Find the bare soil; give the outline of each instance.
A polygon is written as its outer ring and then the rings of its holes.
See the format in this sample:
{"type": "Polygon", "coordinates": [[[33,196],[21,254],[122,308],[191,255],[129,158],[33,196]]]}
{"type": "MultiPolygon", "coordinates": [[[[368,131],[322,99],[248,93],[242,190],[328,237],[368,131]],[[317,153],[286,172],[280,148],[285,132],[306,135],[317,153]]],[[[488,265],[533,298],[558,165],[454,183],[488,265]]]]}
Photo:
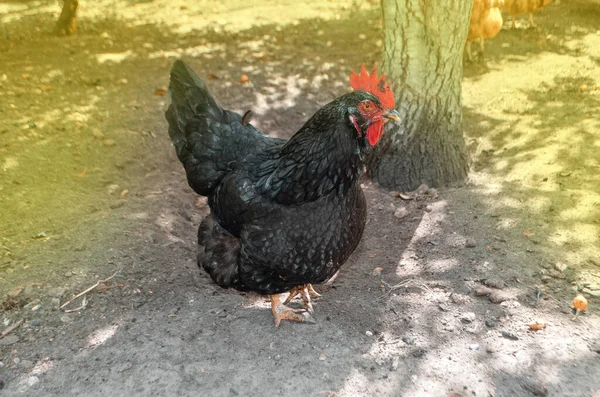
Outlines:
{"type": "Polygon", "coordinates": [[[256,4],[243,1],[80,1],[77,35],[59,38],[52,33],[61,7],[54,1],[6,1],[0,10],[0,331],[24,322],[0,340],[0,396],[78,396],[266,396],[600,396],[600,128],[600,4],[583,0],[554,2],[534,16],[538,29],[529,28],[525,19],[486,43],[485,58],[464,66],[464,129],[473,160],[469,180],[462,187],[427,191],[407,201],[364,180],[370,217],[363,241],[332,286],[316,288],[323,294],[315,303],[317,325],[285,323],[275,330],[266,297],[219,289],[196,265],[195,232],[208,206],[190,190],[168,139],[164,117],[169,68],[176,57],[184,57],[205,80],[223,106],[240,112],[253,109],[255,126],[276,136],[290,137],[316,109],[347,90],[349,71],[381,59],[381,15],[377,3],[272,1],[256,4]],[[589,298],[589,308],[574,321],[570,302],[580,292],[589,298]],[[59,310],[74,295],[114,275],[91,291],[59,310]],[[526,325],[538,321],[547,324],[545,330],[533,331],[526,325]]]}

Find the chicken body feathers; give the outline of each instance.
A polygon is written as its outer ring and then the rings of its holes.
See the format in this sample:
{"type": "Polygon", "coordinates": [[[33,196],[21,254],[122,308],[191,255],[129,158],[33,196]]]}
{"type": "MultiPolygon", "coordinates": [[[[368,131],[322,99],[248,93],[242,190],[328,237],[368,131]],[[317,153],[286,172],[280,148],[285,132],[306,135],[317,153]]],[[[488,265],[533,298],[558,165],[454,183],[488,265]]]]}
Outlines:
{"type": "Polygon", "coordinates": [[[211,214],[203,221],[198,233],[199,254],[198,262],[219,286],[270,294],[284,292],[297,285],[324,282],[334,275],[358,245],[366,222],[366,202],[357,180],[362,169],[361,154],[363,142],[357,139],[356,131],[347,122],[340,123],[342,111],[350,95],[344,96],[320,109],[289,141],[267,137],[249,124],[242,124],[241,116],[220,108],[204,84],[187,65],[177,60],[172,70],[170,87],[172,102],[166,114],[169,125],[169,133],[179,158],[185,168],[189,184],[197,193],[208,197],[211,214]]]}

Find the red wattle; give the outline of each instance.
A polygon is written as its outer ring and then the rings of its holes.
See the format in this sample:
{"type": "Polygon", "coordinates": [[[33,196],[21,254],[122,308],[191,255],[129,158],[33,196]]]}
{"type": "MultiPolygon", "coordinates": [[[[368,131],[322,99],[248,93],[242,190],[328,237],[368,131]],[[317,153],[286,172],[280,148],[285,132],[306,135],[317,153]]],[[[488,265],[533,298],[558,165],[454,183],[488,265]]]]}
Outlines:
{"type": "Polygon", "coordinates": [[[370,125],[367,129],[367,137],[370,145],[373,146],[376,144],[381,137],[383,132],[383,127],[384,125],[383,120],[378,120],[370,125]]]}

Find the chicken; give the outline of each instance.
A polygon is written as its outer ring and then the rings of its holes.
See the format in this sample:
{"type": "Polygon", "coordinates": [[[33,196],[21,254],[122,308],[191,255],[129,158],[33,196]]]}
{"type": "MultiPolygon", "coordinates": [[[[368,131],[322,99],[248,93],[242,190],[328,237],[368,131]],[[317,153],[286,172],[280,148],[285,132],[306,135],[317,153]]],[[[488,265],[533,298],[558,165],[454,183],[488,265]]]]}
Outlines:
{"type": "Polygon", "coordinates": [[[474,0],[470,21],[466,46],[466,50],[469,60],[472,61],[471,42],[478,39],[480,44],[480,56],[483,57],[484,51],[484,38],[494,38],[500,31],[503,24],[503,20],[500,8],[505,0],[474,0]]]}
{"type": "Polygon", "coordinates": [[[197,75],[183,61],[176,61],[171,71],[170,84],[171,104],[166,113],[170,136],[179,159],[183,163],[190,187],[200,195],[208,197],[210,212],[198,229],[198,263],[220,287],[271,295],[271,307],[276,328],[283,319],[304,322],[313,321],[311,297],[317,295],[311,285],[325,282],[335,275],[359,243],[366,223],[366,201],[359,183],[364,156],[381,138],[385,121],[400,119],[394,108],[394,95],[384,77],[378,78],[375,68],[370,76],[363,66],[360,75],[353,73],[350,79],[354,91],[337,98],[317,111],[289,141],[278,139],[262,134],[248,122],[248,112],[244,117],[220,107],[197,75]],[[296,295],[302,296],[305,309],[292,309],[286,305],[296,295]],[[290,292],[288,299],[282,302],[281,293],[290,292]]]}
{"type": "Polygon", "coordinates": [[[538,10],[549,4],[553,0],[504,0],[503,10],[507,11],[511,15],[512,23],[512,28],[515,29],[515,16],[521,14],[525,13],[529,13],[529,17],[530,27],[534,27],[536,26],[533,20],[533,12],[538,10]]]}

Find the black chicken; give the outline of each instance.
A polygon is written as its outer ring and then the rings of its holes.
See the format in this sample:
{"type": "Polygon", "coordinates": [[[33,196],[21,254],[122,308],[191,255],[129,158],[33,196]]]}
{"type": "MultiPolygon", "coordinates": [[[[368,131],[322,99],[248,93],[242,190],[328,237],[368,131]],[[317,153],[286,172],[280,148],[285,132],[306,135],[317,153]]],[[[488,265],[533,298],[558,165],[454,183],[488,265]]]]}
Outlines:
{"type": "Polygon", "coordinates": [[[289,141],[265,136],[251,125],[246,118],[220,107],[197,75],[183,61],[174,62],[170,78],[171,104],[166,113],[170,135],[179,159],[183,163],[189,184],[196,193],[207,197],[211,211],[198,230],[198,262],[221,287],[272,295],[271,299],[275,325],[279,326],[280,320],[312,321],[310,295],[317,295],[310,284],[325,282],[334,276],[359,243],[366,223],[366,202],[359,183],[364,154],[380,139],[385,120],[399,120],[399,115],[394,109],[394,96],[384,78],[378,79],[375,68],[370,76],[363,66],[360,75],[352,73],[351,84],[355,91],[341,96],[317,111],[289,141]],[[299,293],[307,310],[294,310],[285,305],[299,293]],[[288,299],[282,303],[278,294],[290,291],[288,299]]]}

